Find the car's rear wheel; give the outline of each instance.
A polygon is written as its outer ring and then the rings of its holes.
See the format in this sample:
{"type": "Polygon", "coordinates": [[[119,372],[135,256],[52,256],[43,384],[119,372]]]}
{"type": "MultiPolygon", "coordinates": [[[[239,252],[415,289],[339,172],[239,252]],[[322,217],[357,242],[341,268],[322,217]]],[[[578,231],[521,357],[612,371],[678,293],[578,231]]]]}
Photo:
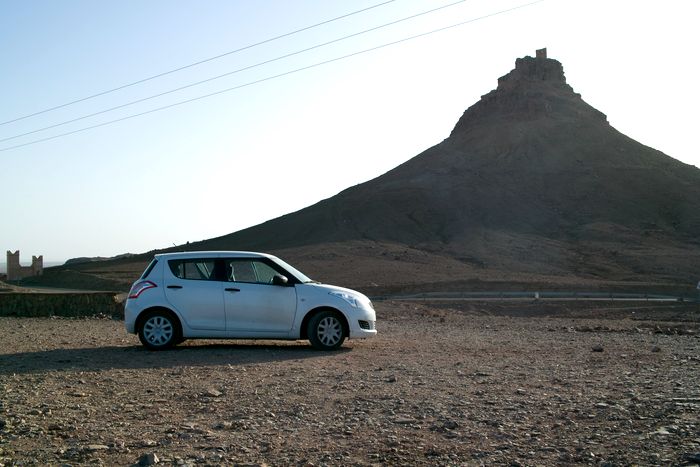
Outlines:
{"type": "Polygon", "coordinates": [[[169,313],[162,311],[152,311],[145,316],[139,330],[139,339],[144,346],[152,350],[162,350],[173,346],[181,341],[179,326],[175,318],[169,313]]]}
{"type": "Polygon", "coordinates": [[[346,333],[342,318],[334,311],[327,310],[318,313],[309,320],[307,331],[308,337],[311,344],[314,348],[321,350],[333,350],[339,348],[342,344],[346,337],[346,333]]]}

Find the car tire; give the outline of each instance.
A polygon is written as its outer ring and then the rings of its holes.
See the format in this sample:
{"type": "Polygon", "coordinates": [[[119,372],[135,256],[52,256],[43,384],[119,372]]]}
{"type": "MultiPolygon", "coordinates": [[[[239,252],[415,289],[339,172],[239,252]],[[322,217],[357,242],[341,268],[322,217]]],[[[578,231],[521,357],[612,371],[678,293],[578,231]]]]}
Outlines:
{"type": "Polygon", "coordinates": [[[147,348],[151,350],[161,350],[169,348],[182,341],[179,325],[176,318],[170,313],[162,311],[151,311],[144,317],[138,332],[139,338],[142,344],[147,348]]]}
{"type": "Polygon", "coordinates": [[[309,320],[307,331],[308,339],[313,347],[320,350],[333,350],[339,348],[347,337],[342,317],[336,312],[328,310],[319,312],[309,320]]]}

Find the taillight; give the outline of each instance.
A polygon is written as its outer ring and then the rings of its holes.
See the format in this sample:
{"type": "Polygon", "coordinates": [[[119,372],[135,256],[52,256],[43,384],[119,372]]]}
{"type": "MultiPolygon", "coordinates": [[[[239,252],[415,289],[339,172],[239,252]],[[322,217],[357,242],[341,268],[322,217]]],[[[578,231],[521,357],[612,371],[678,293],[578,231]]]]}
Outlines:
{"type": "Polygon", "coordinates": [[[134,299],[138,298],[141,293],[148,289],[157,287],[157,285],[150,281],[140,281],[132,286],[127,299],[134,299]]]}

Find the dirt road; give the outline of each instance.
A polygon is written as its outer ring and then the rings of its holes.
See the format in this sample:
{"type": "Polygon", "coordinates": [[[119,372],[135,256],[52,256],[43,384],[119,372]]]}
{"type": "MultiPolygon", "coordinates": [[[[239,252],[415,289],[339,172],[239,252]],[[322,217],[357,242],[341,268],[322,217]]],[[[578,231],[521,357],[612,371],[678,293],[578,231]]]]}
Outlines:
{"type": "Polygon", "coordinates": [[[0,319],[0,465],[125,465],[157,462],[167,465],[611,465],[689,465],[700,463],[700,346],[698,312],[689,307],[600,310],[600,304],[578,309],[579,304],[562,304],[540,313],[529,313],[526,304],[471,304],[463,306],[384,302],[377,304],[380,334],[375,340],[347,342],[340,352],[317,352],[305,342],[189,341],[172,351],[150,353],[138,345],[137,337],[125,334],[121,322],[107,319],[0,319]]]}

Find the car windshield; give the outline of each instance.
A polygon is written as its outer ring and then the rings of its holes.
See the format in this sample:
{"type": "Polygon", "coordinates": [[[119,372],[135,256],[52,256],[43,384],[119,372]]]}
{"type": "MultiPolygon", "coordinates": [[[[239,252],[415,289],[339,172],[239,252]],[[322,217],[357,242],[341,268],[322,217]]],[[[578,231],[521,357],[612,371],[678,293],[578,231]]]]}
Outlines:
{"type": "Polygon", "coordinates": [[[297,269],[290,265],[284,261],[274,256],[274,261],[281,266],[287,271],[296,277],[300,282],[305,283],[319,283],[311,279],[297,269]]]}

